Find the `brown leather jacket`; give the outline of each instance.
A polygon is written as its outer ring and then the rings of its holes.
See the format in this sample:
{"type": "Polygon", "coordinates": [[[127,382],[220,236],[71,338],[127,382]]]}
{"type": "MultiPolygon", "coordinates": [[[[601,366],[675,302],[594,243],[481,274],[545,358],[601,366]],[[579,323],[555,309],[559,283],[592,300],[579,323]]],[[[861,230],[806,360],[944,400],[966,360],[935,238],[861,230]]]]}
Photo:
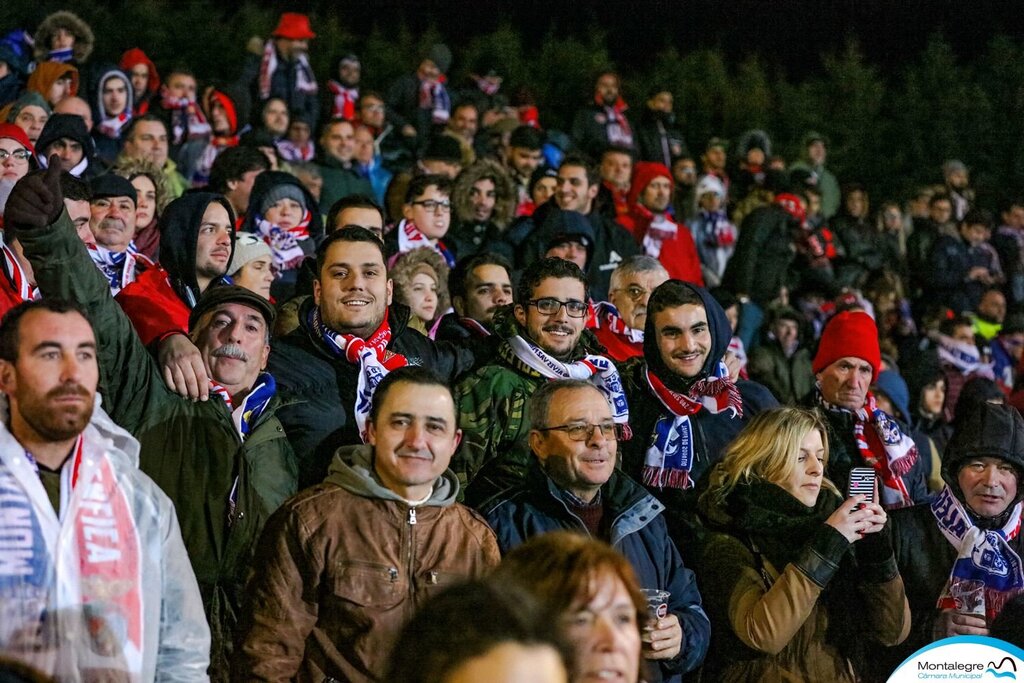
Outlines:
{"type": "Polygon", "coordinates": [[[236,675],[242,681],[376,681],[383,675],[393,641],[404,624],[427,598],[451,583],[484,574],[501,560],[494,534],[480,516],[455,501],[459,485],[450,471],[440,478],[428,503],[413,508],[380,484],[373,472],[369,445],[338,450],[326,481],[289,499],[269,521],[256,555],[255,566],[261,568],[250,585],[250,601],[243,618],[243,639],[236,675]]]}

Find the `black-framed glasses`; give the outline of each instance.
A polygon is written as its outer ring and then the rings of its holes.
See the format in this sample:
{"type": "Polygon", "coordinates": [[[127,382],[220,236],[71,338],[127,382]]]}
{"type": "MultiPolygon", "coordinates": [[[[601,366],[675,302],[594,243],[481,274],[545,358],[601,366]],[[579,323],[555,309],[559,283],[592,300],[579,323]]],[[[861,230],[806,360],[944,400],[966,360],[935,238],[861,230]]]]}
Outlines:
{"type": "Polygon", "coordinates": [[[537,299],[531,300],[527,302],[528,305],[535,306],[540,313],[544,315],[555,315],[564,306],[569,316],[575,318],[582,318],[588,313],[588,306],[586,302],[575,300],[571,300],[563,301],[553,297],[544,297],[537,299]]]}
{"type": "Polygon", "coordinates": [[[596,429],[600,429],[602,434],[606,438],[613,438],[617,440],[624,440],[624,426],[613,422],[606,422],[598,424],[587,424],[583,423],[564,425],[542,428],[536,430],[541,432],[554,431],[563,431],[572,441],[587,441],[591,439],[596,429]]]}
{"type": "Polygon", "coordinates": [[[0,149],[0,162],[4,161],[10,157],[12,157],[16,160],[21,161],[26,161],[31,157],[31,153],[29,150],[25,149],[16,150],[12,152],[7,150],[0,149]]]}
{"type": "Polygon", "coordinates": [[[429,212],[435,212],[439,209],[444,213],[450,212],[451,208],[451,201],[423,200],[417,200],[410,203],[413,205],[419,205],[429,212]]]}

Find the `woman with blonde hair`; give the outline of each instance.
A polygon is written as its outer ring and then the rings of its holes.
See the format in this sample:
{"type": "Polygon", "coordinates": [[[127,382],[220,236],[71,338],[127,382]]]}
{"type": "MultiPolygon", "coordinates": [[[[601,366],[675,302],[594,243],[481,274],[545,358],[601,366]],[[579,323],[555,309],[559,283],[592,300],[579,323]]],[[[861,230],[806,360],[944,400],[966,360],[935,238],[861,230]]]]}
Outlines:
{"type": "Polygon", "coordinates": [[[556,531],[536,536],[509,552],[492,575],[494,582],[520,586],[535,597],[544,608],[551,622],[559,624],[563,635],[573,649],[572,682],[615,680],[632,683],[642,680],[641,659],[641,635],[648,618],[647,602],[640,590],[633,570],[627,559],[607,544],[579,533],[556,531]]]}
{"type": "Polygon", "coordinates": [[[909,634],[910,616],[904,586],[895,564],[890,528],[884,508],[860,495],[844,499],[824,474],[829,458],[826,427],[816,412],[798,408],[783,408],[760,413],[738,435],[713,473],[699,501],[700,515],[711,532],[701,558],[702,592],[713,630],[711,649],[705,663],[704,675],[715,681],[855,681],[869,674],[865,650],[872,645],[896,645],[909,634]]]}

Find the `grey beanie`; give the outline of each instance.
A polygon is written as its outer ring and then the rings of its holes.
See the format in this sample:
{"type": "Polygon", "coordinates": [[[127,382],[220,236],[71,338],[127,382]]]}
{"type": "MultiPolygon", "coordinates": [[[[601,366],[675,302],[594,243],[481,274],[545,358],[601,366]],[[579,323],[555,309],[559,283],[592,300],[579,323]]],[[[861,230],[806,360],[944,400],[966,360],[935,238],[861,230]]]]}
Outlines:
{"type": "Polygon", "coordinates": [[[272,188],[264,194],[261,200],[260,207],[260,213],[265,215],[268,209],[281,199],[288,198],[292,199],[299,203],[303,208],[308,210],[307,199],[302,189],[295,185],[288,183],[282,183],[272,188]]]}
{"type": "Polygon", "coordinates": [[[425,56],[425,58],[431,60],[437,66],[441,73],[447,73],[451,65],[452,59],[452,54],[448,46],[442,43],[437,43],[432,45],[425,56]]]}
{"type": "Polygon", "coordinates": [[[251,233],[238,233],[235,243],[233,255],[227,270],[230,276],[252,261],[262,257],[271,257],[272,253],[268,244],[260,237],[251,233]]]}

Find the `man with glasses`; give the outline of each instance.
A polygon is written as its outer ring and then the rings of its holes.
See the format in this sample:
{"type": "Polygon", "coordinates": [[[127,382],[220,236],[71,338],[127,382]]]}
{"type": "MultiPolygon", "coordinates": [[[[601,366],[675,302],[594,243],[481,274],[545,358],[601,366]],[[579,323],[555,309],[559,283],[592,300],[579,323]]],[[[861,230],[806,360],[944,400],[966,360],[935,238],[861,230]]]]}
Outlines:
{"type": "Polygon", "coordinates": [[[460,382],[455,391],[465,437],[464,445],[453,468],[462,480],[471,483],[466,491],[466,502],[478,504],[518,483],[525,474],[529,460],[528,425],[530,417],[526,399],[549,379],[588,379],[603,392],[609,403],[616,423],[625,424],[629,417],[618,373],[612,361],[598,353],[599,347],[591,334],[583,334],[589,310],[586,279],[577,265],[559,258],[545,258],[527,267],[520,278],[514,306],[500,308],[494,315],[492,325],[496,336],[501,338],[495,359],[460,382]]]}
{"type": "Polygon", "coordinates": [[[733,381],[723,360],[733,334],[722,306],[704,288],[677,280],[667,280],[651,293],[647,307],[642,357],[633,359],[623,366],[623,380],[631,407],[633,438],[623,445],[623,470],[643,483],[666,505],[673,538],[690,564],[703,534],[696,512],[698,484],[721,458],[725,449],[749,419],[762,410],[779,405],[765,386],[744,380],[733,381]]]}
{"type": "Polygon", "coordinates": [[[642,586],[669,592],[667,613],[646,627],[644,634],[644,655],[653,665],[649,667],[652,681],[679,680],[680,675],[697,667],[703,659],[709,643],[709,621],[703,610],[693,572],[684,566],[662,515],[664,508],[651,494],[616,468],[617,441],[623,429],[614,420],[607,399],[592,383],[574,378],[545,383],[529,398],[529,443],[533,456],[524,483],[488,502],[482,511],[494,531],[503,554],[536,535],[557,530],[575,530],[610,543],[630,561],[642,586]]]}
{"type": "Polygon", "coordinates": [[[600,302],[595,306],[594,319],[596,325],[594,333],[598,340],[607,350],[608,355],[617,363],[643,354],[644,327],[646,322],[648,301],[654,288],[670,278],[662,264],[655,258],[643,254],[626,259],[612,272],[609,302],[600,302]]]}
{"type": "Polygon", "coordinates": [[[385,246],[389,255],[388,266],[392,266],[400,255],[418,248],[431,248],[442,256],[449,268],[454,267],[456,259],[454,252],[443,240],[450,228],[452,206],[450,196],[453,183],[446,176],[434,174],[415,176],[409,184],[402,210],[404,218],[385,238],[385,246]]]}

